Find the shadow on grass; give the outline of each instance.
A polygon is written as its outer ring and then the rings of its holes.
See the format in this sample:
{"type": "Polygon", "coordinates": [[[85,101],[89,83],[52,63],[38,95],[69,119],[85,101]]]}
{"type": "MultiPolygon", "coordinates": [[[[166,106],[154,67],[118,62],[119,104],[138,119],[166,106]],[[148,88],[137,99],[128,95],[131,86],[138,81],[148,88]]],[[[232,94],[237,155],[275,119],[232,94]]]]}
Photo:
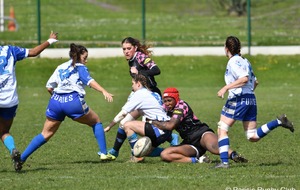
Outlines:
{"type": "Polygon", "coordinates": [[[280,161],[273,163],[262,163],[258,165],[260,166],[274,166],[285,165],[287,164],[280,161]]]}
{"type": "Polygon", "coordinates": [[[130,163],[129,159],[117,159],[113,161],[100,161],[90,160],[74,161],[68,163],[72,164],[104,164],[109,163],[126,164],[157,164],[157,162],[158,161],[151,159],[151,157],[147,157],[146,156],[145,161],[137,163],[131,162],[130,163]]]}
{"type": "Polygon", "coordinates": [[[33,172],[46,171],[53,170],[50,168],[41,167],[39,168],[30,169],[32,168],[21,169],[23,170],[17,172],[13,170],[1,170],[0,173],[12,173],[23,174],[29,172],[33,172]]]}
{"type": "Polygon", "coordinates": [[[83,161],[78,161],[68,162],[71,164],[99,164],[106,163],[117,162],[115,161],[102,161],[98,160],[100,161],[90,160],[81,160],[83,161]]]}

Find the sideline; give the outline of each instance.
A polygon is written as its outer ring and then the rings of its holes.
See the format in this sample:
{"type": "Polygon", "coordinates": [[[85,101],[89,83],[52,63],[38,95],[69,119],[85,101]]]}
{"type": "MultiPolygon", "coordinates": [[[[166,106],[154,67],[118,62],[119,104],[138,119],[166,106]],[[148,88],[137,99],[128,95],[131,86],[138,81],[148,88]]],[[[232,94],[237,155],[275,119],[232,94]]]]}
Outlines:
{"type": "MultiPolygon", "coordinates": [[[[207,55],[224,56],[224,47],[156,47],[152,48],[154,56],[202,56],[207,55]]],[[[300,46],[252,46],[250,50],[251,55],[300,55],[300,46]]],[[[97,58],[118,57],[123,56],[122,50],[120,46],[120,48],[88,48],[89,54],[89,58],[97,58]]],[[[68,58],[69,53],[69,49],[65,48],[61,49],[62,48],[54,49],[47,49],[43,51],[40,55],[41,58],[68,58]]],[[[241,53],[244,54],[248,54],[248,47],[243,47],[241,53]]]]}

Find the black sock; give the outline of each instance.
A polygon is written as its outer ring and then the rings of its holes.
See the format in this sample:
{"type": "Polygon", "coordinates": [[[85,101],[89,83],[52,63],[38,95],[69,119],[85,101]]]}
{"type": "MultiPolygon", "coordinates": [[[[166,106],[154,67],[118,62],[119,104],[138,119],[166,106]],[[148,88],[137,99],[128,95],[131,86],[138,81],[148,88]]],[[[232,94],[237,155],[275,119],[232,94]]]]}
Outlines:
{"type": "Polygon", "coordinates": [[[127,138],[126,134],[124,130],[120,128],[118,128],[118,130],[115,141],[113,149],[117,151],[119,151],[122,145],[126,139],[127,138]]]}

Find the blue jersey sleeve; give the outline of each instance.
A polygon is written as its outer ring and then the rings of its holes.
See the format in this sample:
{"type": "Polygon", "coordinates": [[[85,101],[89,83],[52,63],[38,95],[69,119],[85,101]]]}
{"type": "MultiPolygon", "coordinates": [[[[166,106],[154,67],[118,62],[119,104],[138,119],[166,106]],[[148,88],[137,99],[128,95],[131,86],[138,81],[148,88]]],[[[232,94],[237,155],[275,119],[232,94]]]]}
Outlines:
{"type": "Polygon", "coordinates": [[[20,47],[16,46],[10,46],[11,51],[13,56],[16,61],[19,61],[27,57],[28,55],[28,50],[25,48],[20,47]]]}
{"type": "Polygon", "coordinates": [[[90,75],[88,69],[85,65],[79,65],[81,66],[77,66],[78,71],[80,80],[84,83],[82,84],[88,85],[91,80],[93,80],[93,79],[90,75]]]}

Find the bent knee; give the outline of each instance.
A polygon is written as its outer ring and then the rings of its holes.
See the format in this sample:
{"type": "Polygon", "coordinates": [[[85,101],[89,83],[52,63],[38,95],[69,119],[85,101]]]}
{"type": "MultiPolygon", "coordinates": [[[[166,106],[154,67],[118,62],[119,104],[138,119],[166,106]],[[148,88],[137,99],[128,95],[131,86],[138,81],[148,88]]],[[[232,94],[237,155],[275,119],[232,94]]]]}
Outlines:
{"type": "Polygon", "coordinates": [[[170,162],[171,160],[169,155],[171,155],[167,152],[169,151],[162,151],[160,155],[162,161],[170,162]]]}

